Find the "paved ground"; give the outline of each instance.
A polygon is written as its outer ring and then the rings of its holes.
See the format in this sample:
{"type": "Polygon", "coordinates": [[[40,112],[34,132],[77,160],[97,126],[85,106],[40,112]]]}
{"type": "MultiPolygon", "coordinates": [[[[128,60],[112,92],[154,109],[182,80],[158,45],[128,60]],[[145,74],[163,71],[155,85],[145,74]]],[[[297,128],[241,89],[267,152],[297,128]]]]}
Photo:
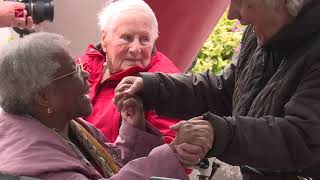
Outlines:
{"type": "MultiPolygon", "coordinates": [[[[231,166],[216,159],[217,158],[212,158],[211,157],[210,162],[212,162],[212,160],[221,164],[220,168],[218,170],[214,176],[211,180],[241,180],[242,178],[239,168],[240,167],[235,166],[231,166]]],[[[190,174],[190,179],[193,180],[198,180],[197,173],[198,175],[198,171],[197,170],[193,170],[192,174],[190,174]]]]}

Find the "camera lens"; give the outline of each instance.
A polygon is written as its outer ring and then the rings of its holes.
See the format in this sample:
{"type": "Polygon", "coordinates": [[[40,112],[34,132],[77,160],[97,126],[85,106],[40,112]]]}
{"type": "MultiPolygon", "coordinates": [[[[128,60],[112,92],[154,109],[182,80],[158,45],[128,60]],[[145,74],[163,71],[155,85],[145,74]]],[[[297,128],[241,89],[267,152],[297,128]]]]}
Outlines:
{"type": "Polygon", "coordinates": [[[31,2],[32,13],[31,15],[33,19],[35,24],[42,22],[46,20],[51,21],[52,23],[54,16],[54,5],[52,0],[33,0],[35,1],[31,2]]]}

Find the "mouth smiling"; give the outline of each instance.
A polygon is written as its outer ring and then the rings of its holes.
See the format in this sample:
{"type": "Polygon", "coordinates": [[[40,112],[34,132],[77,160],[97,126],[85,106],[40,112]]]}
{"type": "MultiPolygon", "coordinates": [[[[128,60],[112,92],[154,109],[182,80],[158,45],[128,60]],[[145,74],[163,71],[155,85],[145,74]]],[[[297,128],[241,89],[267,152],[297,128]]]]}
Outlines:
{"type": "Polygon", "coordinates": [[[90,93],[90,87],[88,82],[86,82],[88,81],[84,82],[84,86],[83,90],[84,88],[83,95],[86,95],[90,93]]]}
{"type": "Polygon", "coordinates": [[[141,58],[125,58],[126,61],[131,61],[136,62],[137,61],[141,61],[141,58]]]}

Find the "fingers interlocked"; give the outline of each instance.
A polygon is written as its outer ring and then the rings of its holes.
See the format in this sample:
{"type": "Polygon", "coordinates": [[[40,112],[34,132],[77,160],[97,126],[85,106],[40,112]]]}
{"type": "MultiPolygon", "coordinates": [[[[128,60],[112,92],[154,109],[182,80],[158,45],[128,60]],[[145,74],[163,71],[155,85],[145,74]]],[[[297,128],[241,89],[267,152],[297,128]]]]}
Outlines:
{"type": "Polygon", "coordinates": [[[214,138],[213,133],[213,127],[208,121],[204,120],[202,116],[196,117],[188,121],[183,121],[171,127],[172,129],[177,131],[177,135],[174,141],[175,146],[174,147],[180,158],[180,162],[186,166],[194,165],[198,163],[200,159],[204,158],[207,153],[211,148],[213,143],[214,138]]]}

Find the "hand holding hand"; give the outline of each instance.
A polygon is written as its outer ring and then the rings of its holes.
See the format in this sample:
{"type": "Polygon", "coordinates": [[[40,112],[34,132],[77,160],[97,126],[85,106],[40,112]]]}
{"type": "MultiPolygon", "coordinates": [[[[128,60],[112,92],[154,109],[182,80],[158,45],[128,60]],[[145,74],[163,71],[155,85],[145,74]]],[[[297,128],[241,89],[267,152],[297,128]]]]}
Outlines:
{"type": "Polygon", "coordinates": [[[131,125],[142,130],[145,130],[145,122],[143,106],[141,100],[137,97],[130,97],[132,98],[124,99],[123,101],[121,109],[121,115],[122,119],[126,121],[131,125]]]}
{"type": "Polygon", "coordinates": [[[214,137],[214,133],[212,125],[208,121],[204,120],[202,116],[196,117],[188,121],[182,121],[171,127],[172,129],[177,131],[177,135],[175,139],[171,145],[176,151],[180,157],[182,164],[187,165],[195,165],[203,158],[204,158],[207,153],[211,148],[213,143],[214,137]],[[193,145],[193,150],[190,150],[189,146],[193,145]],[[197,146],[199,148],[194,148],[197,146]]]}
{"type": "Polygon", "coordinates": [[[123,100],[127,99],[123,97],[127,97],[128,98],[134,96],[137,92],[142,91],[144,85],[143,84],[143,79],[140,77],[129,76],[124,78],[123,78],[116,88],[115,91],[115,96],[113,100],[114,103],[117,107],[119,112],[123,104],[123,100]]]}
{"type": "Polygon", "coordinates": [[[175,145],[174,148],[176,152],[179,156],[180,163],[186,167],[193,166],[199,163],[201,159],[202,159],[205,157],[206,153],[204,153],[201,147],[197,145],[194,145],[186,143],[181,143],[183,144],[175,145]]]}

